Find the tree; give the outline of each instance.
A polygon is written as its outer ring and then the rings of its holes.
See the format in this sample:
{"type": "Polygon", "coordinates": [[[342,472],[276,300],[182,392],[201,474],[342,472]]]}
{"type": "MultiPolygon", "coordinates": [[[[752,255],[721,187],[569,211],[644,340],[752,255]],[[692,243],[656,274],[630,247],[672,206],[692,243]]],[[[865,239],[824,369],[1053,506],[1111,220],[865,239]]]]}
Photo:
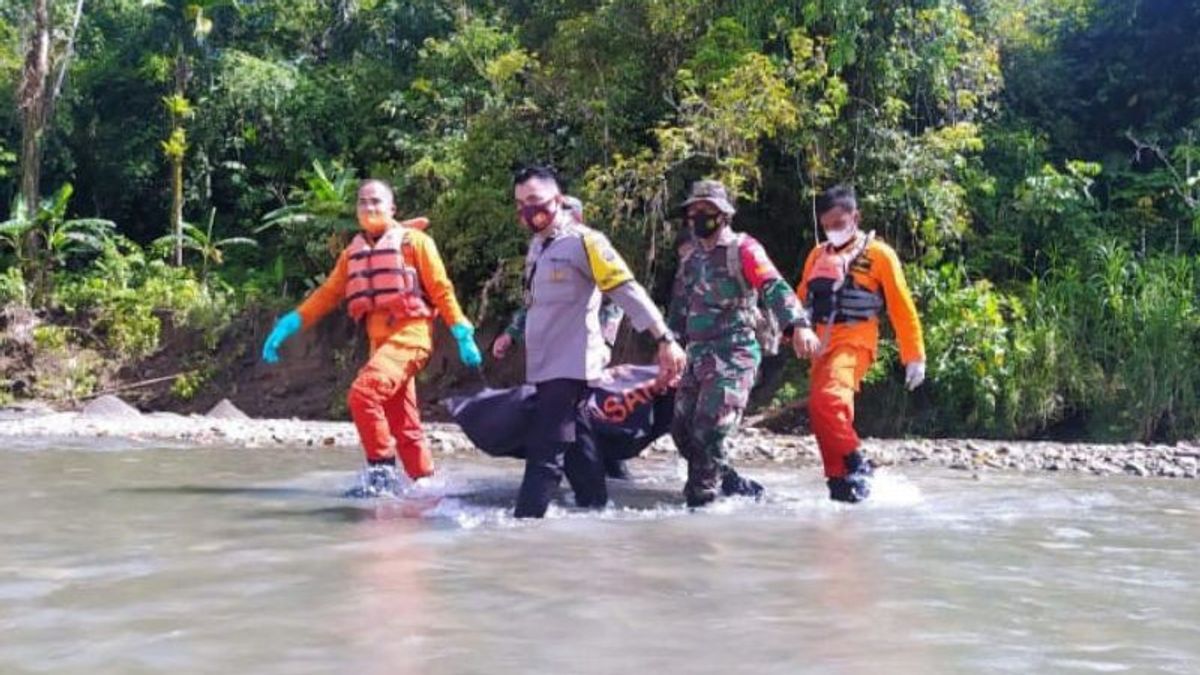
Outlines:
{"type": "Polygon", "coordinates": [[[52,197],[39,201],[31,208],[25,204],[23,194],[14,199],[9,219],[0,223],[0,250],[7,249],[11,251],[28,280],[32,280],[34,301],[44,298],[49,291],[51,275],[55,268],[63,266],[72,256],[99,251],[114,234],[116,226],[112,221],[95,218],[70,219],[66,217],[73,188],[69,183],[60,187],[52,197]]]}
{"type": "Polygon", "coordinates": [[[53,112],[55,102],[61,93],[67,70],[74,51],[74,43],[84,5],[83,0],[76,0],[71,26],[57,64],[59,70],[52,87],[49,82],[53,64],[51,52],[52,44],[52,26],[49,0],[33,0],[27,48],[18,96],[18,106],[21,111],[22,136],[20,162],[21,186],[20,193],[29,212],[26,217],[32,218],[40,200],[40,188],[43,136],[53,112]]]}
{"type": "Polygon", "coordinates": [[[46,120],[47,98],[47,82],[50,71],[50,35],[51,27],[48,0],[33,0],[30,31],[18,99],[18,105],[22,113],[21,174],[21,193],[25,207],[29,210],[26,216],[31,221],[40,198],[39,190],[42,134],[46,120]]]}
{"type": "Polygon", "coordinates": [[[191,106],[188,98],[188,88],[193,76],[193,54],[201,49],[206,38],[213,31],[213,22],[209,15],[215,8],[233,5],[236,0],[157,0],[155,10],[170,23],[173,58],[173,93],[164,98],[164,105],[169,115],[171,127],[170,135],[162,144],[163,150],[171,166],[172,204],[170,216],[171,228],[176,238],[175,253],[175,266],[182,266],[184,245],[183,220],[183,166],[188,146],[184,121],[191,115],[191,106]]]}

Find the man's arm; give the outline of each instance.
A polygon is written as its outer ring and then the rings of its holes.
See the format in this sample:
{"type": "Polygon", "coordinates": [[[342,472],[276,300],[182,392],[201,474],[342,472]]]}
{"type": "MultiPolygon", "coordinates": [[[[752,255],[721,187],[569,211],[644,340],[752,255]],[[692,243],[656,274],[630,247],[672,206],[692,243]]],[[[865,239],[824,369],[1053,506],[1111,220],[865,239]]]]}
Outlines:
{"type": "Polygon", "coordinates": [[[416,259],[415,263],[423,289],[439,312],[448,326],[460,324],[470,325],[458,302],[453,285],[447,274],[441,257],[432,238],[420,232],[412,231],[407,235],[412,244],[416,259]]]}
{"type": "Polygon", "coordinates": [[[888,246],[881,244],[873,248],[879,255],[873,263],[873,270],[877,275],[884,293],[888,315],[899,345],[901,362],[907,364],[925,360],[925,354],[922,329],[912,296],[906,281],[901,264],[895,252],[888,246]]]}
{"type": "Polygon", "coordinates": [[[593,279],[600,291],[608,295],[611,300],[628,315],[634,328],[640,332],[649,330],[655,339],[669,332],[664,318],[643,287],[636,281],[624,260],[603,234],[589,232],[582,238],[587,260],[582,271],[593,279]]]}
{"type": "Polygon", "coordinates": [[[765,306],[774,316],[779,325],[786,328],[807,327],[811,326],[808,314],[783,278],[759,242],[748,236],[744,236],[739,252],[744,276],[752,287],[761,293],[765,306]]]}
{"type": "Polygon", "coordinates": [[[527,313],[528,311],[526,307],[522,306],[513,313],[510,321],[503,331],[515,341],[522,341],[524,338],[527,313]]]}
{"type": "Polygon", "coordinates": [[[307,328],[316,323],[339,305],[344,298],[348,274],[348,250],[343,250],[325,281],[306,298],[296,309],[302,320],[303,327],[307,328]]]}
{"type": "Polygon", "coordinates": [[[810,274],[818,252],[818,248],[814,247],[810,252],[806,258],[801,275],[796,288],[796,296],[802,304],[805,302],[808,291],[807,280],[810,274]]]}
{"type": "Polygon", "coordinates": [[[685,285],[683,270],[683,260],[673,280],[666,322],[669,329],[678,336],[686,336],[687,294],[687,289],[685,285]]]}
{"type": "Polygon", "coordinates": [[[624,317],[624,311],[618,306],[606,295],[603,299],[600,307],[599,316],[599,321],[602,335],[605,341],[610,347],[614,346],[618,336],[621,323],[624,317]]]}

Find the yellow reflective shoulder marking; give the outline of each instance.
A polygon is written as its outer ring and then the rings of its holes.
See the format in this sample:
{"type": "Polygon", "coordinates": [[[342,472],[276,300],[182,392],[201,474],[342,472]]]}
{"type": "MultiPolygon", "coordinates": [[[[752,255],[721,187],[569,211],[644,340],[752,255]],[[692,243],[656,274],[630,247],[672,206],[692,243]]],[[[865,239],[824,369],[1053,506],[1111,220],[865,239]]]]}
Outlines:
{"type": "Polygon", "coordinates": [[[590,269],[596,284],[601,291],[607,291],[629,281],[633,280],[633,276],[625,262],[608,240],[600,234],[593,232],[586,232],[583,237],[584,248],[586,252],[590,269]]]}

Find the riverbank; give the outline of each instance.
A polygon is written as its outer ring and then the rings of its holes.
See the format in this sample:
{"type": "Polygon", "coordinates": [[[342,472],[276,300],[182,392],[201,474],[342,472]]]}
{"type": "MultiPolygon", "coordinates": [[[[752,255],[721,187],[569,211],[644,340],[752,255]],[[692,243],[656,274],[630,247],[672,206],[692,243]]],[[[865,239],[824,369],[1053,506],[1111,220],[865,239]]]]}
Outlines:
{"type": "MultiPolygon", "coordinates": [[[[227,401],[220,402],[205,414],[144,413],[114,397],[101,397],[78,412],[59,412],[40,404],[0,409],[0,438],[59,437],[76,440],[93,438],[185,446],[236,446],[254,449],[288,446],[331,447],[358,447],[357,437],[351,423],[289,419],[259,419],[249,417],[227,401]]],[[[1101,475],[1129,474],[1133,476],[1200,479],[1200,443],[1190,442],[1173,445],[1072,443],[962,439],[865,439],[865,449],[875,462],[882,466],[924,464],[971,472],[1004,471],[1070,471],[1101,475]]],[[[730,448],[736,460],[746,462],[816,465],[820,458],[812,435],[778,434],[750,427],[737,436],[730,448]]],[[[434,454],[449,455],[477,452],[455,424],[426,423],[426,435],[434,454]]],[[[658,455],[676,452],[670,438],[661,438],[647,451],[658,455]]]]}

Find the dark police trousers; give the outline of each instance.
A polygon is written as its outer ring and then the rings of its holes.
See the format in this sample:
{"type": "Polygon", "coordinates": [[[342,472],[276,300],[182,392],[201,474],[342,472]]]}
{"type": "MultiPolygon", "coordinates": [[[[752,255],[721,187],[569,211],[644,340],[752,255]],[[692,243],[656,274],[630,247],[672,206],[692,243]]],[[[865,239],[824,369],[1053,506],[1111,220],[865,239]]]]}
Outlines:
{"type": "Polygon", "coordinates": [[[588,508],[601,508],[608,504],[604,465],[589,424],[580,410],[580,403],[588,391],[587,381],[570,379],[555,379],[537,384],[536,415],[526,445],[527,454],[524,476],[519,492],[514,516],[518,518],[539,518],[543,517],[560,484],[564,471],[574,492],[577,506],[588,508]]]}

